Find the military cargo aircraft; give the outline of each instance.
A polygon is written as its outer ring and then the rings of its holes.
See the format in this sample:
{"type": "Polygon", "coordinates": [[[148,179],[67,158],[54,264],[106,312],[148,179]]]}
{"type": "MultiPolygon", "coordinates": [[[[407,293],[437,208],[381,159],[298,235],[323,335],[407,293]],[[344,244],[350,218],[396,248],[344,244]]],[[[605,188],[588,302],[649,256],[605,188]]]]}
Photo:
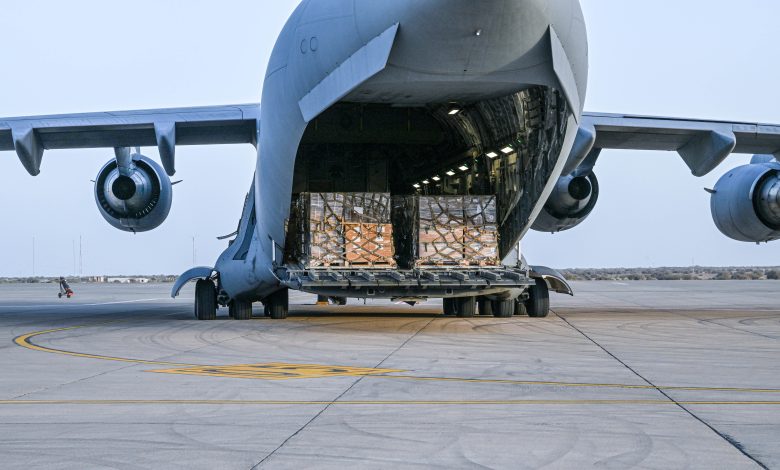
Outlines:
{"type": "Polygon", "coordinates": [[[545,317],[549,310],[549,291],[573,294],[564,277],[550,268],[527,265],[518,244],[529,230],[556,232],[572,229],[588,217],[598,201],[599,187],[594,171],[602,149],[675,150],[697,177],[710,173],[732,153],[755,154],[750,164],[730,170],[711,191],[711,210],[716,225],[727,237],[746,242],[766,242],[780,239],[780,125],[589,113],[583,109],[588,83],[588,39],[579,0],[304,0],[292,14],[276,42],[265,76],[260,104],[45,116],[0,118],[0,151],[14,151],[30,175],[38,175],[45,149],[110,148],[114,153],[95,179],[95,201],[104,220],[121,231],[144,232],[160,227],[171,209],[177,145],[250,144],[257,148],[256,172],[234,237],[214,265],[194,268],[181,275],[171,292],[176,297],[184,284],[195,280],[195,318],[213,320],[219,306],[226,306],[234,319],[250,319],[254,302],[263,302],[266,314],[278,320],[287,317],[290,288],[345,302],[347,298],[390,298],[411,303],[432,298],[444,298],[444,314],[545,317]],[[161,162],[140,154],[140,147],[157,147],[161,162]]]}

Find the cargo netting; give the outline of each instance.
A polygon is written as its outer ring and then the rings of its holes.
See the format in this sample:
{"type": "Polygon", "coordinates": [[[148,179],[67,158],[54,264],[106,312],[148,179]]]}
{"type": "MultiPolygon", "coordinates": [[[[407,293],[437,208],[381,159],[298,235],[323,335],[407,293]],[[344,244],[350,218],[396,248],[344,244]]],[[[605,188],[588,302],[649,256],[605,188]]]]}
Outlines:
{"type": "Polygon", "coordinates": [[[354,267],[400,268],[405,269],[428,266],[500,266],[496,200],[494,196],[391,196],[386,193],[303,193],[294,201],[288,236],[288,261],[307,268],[354,267]]]}
{"type": "Polygon", "coordinates": [[[419,247],[416,264],[420,266],[430,265],[485,266],[494,266],[500,264],[498,249],[498,233],[495,196],[420,196],[418,200],[418,237],[419,247]]]}
{"type": "Polygon", "coordinates": [[[350,267],[354,266],[377,267],[396,267],[393,244],[393,230],[391,222],[391,195],[386,193],[303,193],[294,207],[293,218],[296,222],[303,247],[297,251],[301,262],[307,267],[350,267]]]}

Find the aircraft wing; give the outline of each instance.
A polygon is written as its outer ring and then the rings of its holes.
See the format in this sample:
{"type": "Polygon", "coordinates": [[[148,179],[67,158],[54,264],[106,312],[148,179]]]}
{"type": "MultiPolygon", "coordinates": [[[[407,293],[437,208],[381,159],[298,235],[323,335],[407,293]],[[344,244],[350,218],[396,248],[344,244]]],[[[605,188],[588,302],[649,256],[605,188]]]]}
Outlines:
{"type": "Polygon", "coordinates": [[[581,154],[578,163],[582,162],[591,150],[610,149],[659,150],[676,151],[680,154],[696,176],[704,176],[715,168],[731,153],[760,154],[770,154],[780,158],[780,125],[734,122],[697,120],[596,113],[584,113],[576,147],[581,154]]]}
{"type": "Polygon", "coordinates": [[[241,105],[111,112],[10,118],[0,118],[0,151],[15,151],[28,172],[33,176],[39,174],[43,152],[49,149],[116,148],[154,146],[159,148],[161,159],[167,173],[172,176],[175,171],[175,145],[197,145],[250,143],[256,145],[260,111],[259,104],[241,105]]]}

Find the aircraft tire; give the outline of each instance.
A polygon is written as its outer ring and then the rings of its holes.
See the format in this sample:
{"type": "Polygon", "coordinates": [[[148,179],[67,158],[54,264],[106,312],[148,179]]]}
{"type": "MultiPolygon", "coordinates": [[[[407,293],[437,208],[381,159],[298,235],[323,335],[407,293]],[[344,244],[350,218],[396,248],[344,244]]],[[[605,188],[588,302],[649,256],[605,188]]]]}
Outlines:
{"type": "Polygon", "coordinates": [[[216,289],[214,284],[211,280],[201,279],[196,282],[195,293],[195,316],[197,320],[206,321],[216,319],[217,303],[216,289]]]}
{"type": "Polygon", "coordinates": [[[468,318],[473,317],[476,313],[476,297],[461,297],[453,299],[453,303],[456,311],[455,314],[460,318],[468,318]]]}
{"type": "Polygon", "coordinates": [[[544,318],[548,316],[550,311],[549,290],[546,281],[542,279],[536,279],[536,285],[531,287],[529,290],[529,299],[524,303],[529,317],[534,318],[544,318]]]}
{"type": "Polygon", "coordinates": [[[518,298],[519,299],[515,299],[514,304],[515,312],[514,310],[514,315],[517,316],[524,316],[528,315],[528,313],[524,302],[518,298]]]}
{"type": "Polygon", "coordinates": [[[492,301],[485,297],[480,297],[477,299],[479,315],[482,316],[493,316],[492,301]]]}
{"type": "Polygon", "coordinates": [[[246,301],[236,300],[232,300],[229,305],[229,312],[230,316],[235,320],[242,320],[240,321],[249,320],[252,318],[252,302],[246,301]]]}
{"type": "Polygon", "coordinates": [[[330,299],[332,300],[335,305],[342,306],[346,306],[347,304],[347,298],[345,297],[331,297],[330,299]]]}
{"type": "Polygon", "coordinates": [[[271,318],[278,320],[287,318],[289,310],[289,293],[288,289],[283,289],[276,292],[266,299],[266,306],[271,318]]]}
{"type": "Polygon", "coordinates": [[[494,317],[499,318],[511,318],[514,314],[515,309],[514,300],[497,300],[492,302],[492,308],[494,317]]]}
{"type": "Polygon", "coordinates": [[[445,316],[454,316],[456,315],[456,311],[454,305],[454,303],[455,299],[451,298],[444,298],[443,301],[443,311],[445,316]]]}

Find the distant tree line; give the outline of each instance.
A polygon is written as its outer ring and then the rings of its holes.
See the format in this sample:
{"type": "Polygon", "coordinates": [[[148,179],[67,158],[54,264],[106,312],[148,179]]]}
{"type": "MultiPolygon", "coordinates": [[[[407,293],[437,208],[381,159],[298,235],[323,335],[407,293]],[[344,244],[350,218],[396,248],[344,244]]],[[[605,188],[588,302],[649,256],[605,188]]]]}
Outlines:
{"type": "Polygon", "coordinates": [[[561,271],[568,280],[593,281],[635,281],[658,280],[666,281],[717,280],[780,280],[780,267],[700,267],[671,267],[649,268],[618,268],[596,269],[566,269],[561,271]]]}
{"type": "MultiPolygon", "coordinates": [[[[174,283],[178,276],[172,275],[134,275],[132,276],[65,276],[69,283],[73,284],[86,283],[105,283],[108,278],[126,278],[137,279],[142,278],[149,279],[149,283],[174,283]]],[[[24,283],[28,284],[51,283],[55,283],[59,282],[59,276],[54,277],[0,277],[0,283],[24,283]]]]}
{"type": "MultiPolygon", "coordinates": [[[[708,280],[780,280],[780,267],[696,267],[628,268],[586,268],[561,270],[562,274],[569,280],[578,281],[643,281],[652,280],[673,281],[708,280]]],[[[0,283],[58,283],[58,277],[9,277],[0,279],[0,283]]],[[[173,283],[178,276],[172,275],[136,275],[134,276],[117,276],[115,277],[148,278],[150,283],[173,283]]],[[[84,283],[107,282],[104,280],[115,276],[85,276],[83,277],[66,277],[70,283],[84,283]]]]}

